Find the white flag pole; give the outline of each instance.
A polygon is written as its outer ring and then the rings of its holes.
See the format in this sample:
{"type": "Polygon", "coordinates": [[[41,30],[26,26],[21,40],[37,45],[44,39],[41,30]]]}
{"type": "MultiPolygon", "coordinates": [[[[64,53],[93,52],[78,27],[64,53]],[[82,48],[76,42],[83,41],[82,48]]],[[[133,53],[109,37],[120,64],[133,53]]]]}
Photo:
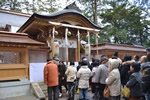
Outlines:
{"type": "MultiPolygon", "coordinates": [[[[88,44],[90,50],[90,35],[89,31],[87,31],[88,39],[88,44]]],[[[91,51],[89,50],[88,59],[90,62],[90,53],[91,51]]]]}
{"type": "Polygon", "coordinates": [[[65,39],[66,51],[66,64],[68,64],[68,28],[66,28],[65,33],[65,39]]]}
{"type": "Polygon", "coordinates": [[[52,35],[53,36],[52,41],[52,55],[54,58],[54,44],[55,32],[55,26],[53,26],[52,35]]]}
{"type": "Polygon", "coordinates": [[[90,46],[90,35],[89,31],[87,31],[88,39],[88,43],[90,46]]]}
{"type": "Polygon", "coordinates": [[[55,38],[55,26],[54,26],[52,31],[53,39],[55,38]]]}
{"type": "Polygon", "coordinates": [[[98,46],[98,34],[96,34],[96,44],[97,54],[97,58],[99,58],[98,55],[99,57],[98,46]]]}

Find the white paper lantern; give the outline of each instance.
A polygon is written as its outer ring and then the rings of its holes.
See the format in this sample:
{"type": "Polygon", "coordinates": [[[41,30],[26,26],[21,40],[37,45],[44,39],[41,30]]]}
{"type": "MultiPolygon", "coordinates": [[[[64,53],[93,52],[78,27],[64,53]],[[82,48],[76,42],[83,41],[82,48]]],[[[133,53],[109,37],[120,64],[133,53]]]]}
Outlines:
{"type": "Polygon", "coordinates": [[[90,45],[91,44],[85,44],[85,55],[88,56],[89,56],[91,52],[90,45]]]}
{"type": "Polygon", "coordinates": [[[54,50],[53,48],[54,52],[53,50],[54,56],[59,56],[59,43],[58,42],[54,42],[54,50]]]}

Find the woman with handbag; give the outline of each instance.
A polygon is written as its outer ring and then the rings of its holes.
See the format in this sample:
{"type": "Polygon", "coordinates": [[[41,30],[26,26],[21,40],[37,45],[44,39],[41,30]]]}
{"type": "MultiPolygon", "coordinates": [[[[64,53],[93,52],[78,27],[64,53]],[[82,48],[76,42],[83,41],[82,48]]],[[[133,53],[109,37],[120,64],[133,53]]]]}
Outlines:
{"type": "Polygon", "coordinates": [[[129,80],[126,85],[130,90],[130,95],[129,100],[141,100],[142,96],[143,96],[142,89],[142,75],[140,71],[140,63],[134,62],[131,64],[130,71],[130,73],[132,73],[129,79],[129,80]]]}
{"type": "MultiPolygon", "coordinates": [[[[70,65],[67,69],[65,73],[67,75],[67,79],[68,91],[69,92],[71,91],[71,88],[74,84],[74,82],[76,79],[77,70],[75,66],[73,65],[75,65],[74,62],[70,62],[70,65]]],[[[73,88],[72,92],[68,94],[70,95],[69,96],[68,100],[74,100],[75,90],[74,89],[76,88],[73,88]]]]}
{"type": "Polygon", "coordinates": [[[120,100],[121,90],[121,85],[120,74],[118,68],[118,67],[120,63],[121,62],[117,59],[109,59],[108,64],[109,74],[107,80],[106,78],[106,83],[108,86],[110,92],[109,96],[109,100],[120,100]]]}

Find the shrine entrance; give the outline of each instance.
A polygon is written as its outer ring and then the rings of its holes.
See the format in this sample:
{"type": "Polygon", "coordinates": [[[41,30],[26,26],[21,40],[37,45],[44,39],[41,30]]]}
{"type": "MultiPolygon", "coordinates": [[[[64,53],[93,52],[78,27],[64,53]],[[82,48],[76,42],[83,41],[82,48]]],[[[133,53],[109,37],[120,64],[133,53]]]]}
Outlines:
{"type": "MultiPolygon", "coordinates": [[[[80,53],[80,40],[82,40],[82,38],[87,37],[88,39],[88,45],[90,48],[90,36],[91,34],[95,34],[95,35],[99,34],[101,29],[102,29],[100,26],[96,25],[89,20],[83,15],[79,11],[79,10],[74,9],[74,8],[78,8],[74,6],[76,5],[68,5],[64,10],[53,13],[48,16],[36,14],[33,14],[29,19],[18,31],[19,32],[23,32],[28,33],[31,38],[41,42],[47,43],[47,45],[50,49],[49,52],[50,57],[58,56],[60,59],[60,60],[68,62],[69,61],[73,61],[77,62],[80,61],[81,56],[80,53]],[[72,7],[69,6],[73,6],[73,8],[72,7]]],[[[90,57],[90,52],[89,55],[90,57]]]]}

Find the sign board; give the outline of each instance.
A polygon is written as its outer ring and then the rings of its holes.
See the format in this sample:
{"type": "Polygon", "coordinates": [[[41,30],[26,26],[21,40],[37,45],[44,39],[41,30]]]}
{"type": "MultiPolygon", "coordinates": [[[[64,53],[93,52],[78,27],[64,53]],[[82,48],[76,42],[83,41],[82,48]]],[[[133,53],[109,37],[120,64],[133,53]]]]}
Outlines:
{"type": "MultiPolygon", "coordinates": [[[[77,48],[77,41],[73,40],[68,40],[68,48],[77,48]]],[[[59,43],[59,47],[65,48],[66,46],[65,40],[60,39],[56,39],[53,41],[57,41],[59,43]]]]}

